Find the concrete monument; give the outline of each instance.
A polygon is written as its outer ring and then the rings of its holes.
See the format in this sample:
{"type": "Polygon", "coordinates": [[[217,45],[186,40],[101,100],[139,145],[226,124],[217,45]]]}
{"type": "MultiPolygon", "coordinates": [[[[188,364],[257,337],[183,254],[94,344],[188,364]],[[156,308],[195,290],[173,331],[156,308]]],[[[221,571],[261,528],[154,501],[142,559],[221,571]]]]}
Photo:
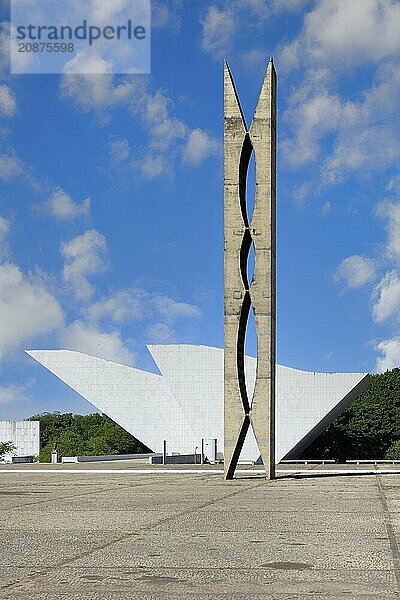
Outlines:
{"type": "Polygon", "coordinates": [[[230,70],[226,62],[224,76],[224,298],[224,458],[226,480],[233,477],[249,427],[253,428],[268,479],[274,478],[275,468],[275,336],[276,288],[275,280],[276,244],[275,208],[276,204],[276,75],[272,59],[270,59],[251,126],[247,128],[230,70]],[[254,310],[254,318],[257,335],[257,365],[254,393],[249,397],[244,365],[246,332],[250,310],[254,310]],[[254,207],[253,213],[249,215],[246,189],[247,173],[250,159],[253,152],[256,166],[254,207]],[[252,244],[254,249],[254,272],[251,282],[248,276],[248,259],[252,244]]]}

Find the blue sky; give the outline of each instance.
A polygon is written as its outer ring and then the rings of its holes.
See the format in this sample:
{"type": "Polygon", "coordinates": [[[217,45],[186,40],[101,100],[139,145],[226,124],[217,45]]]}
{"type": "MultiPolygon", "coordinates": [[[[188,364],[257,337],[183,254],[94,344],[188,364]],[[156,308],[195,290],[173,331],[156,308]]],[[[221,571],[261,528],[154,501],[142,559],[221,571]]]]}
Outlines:
{"type": "MultiPolygon", "coordinates": [[[[153,1],[152,66],[151,75],[10,75],[7,51],[7,11],[3,8],[0,101],[0,419],[25,417],[46,410],[92,412],[92,407],[24,354],[24,348],[69,348],[148,369],[156,369],[144,347],[146,343],[188,343],[223,346],[223,57],[228,58],[248,123],[254,109],[269,56],[273,55],[278,73],[278,151],[277,242],[278,362],[301,369],[324,371],[382,371],[400,364],[400,132],[399,111],[400,3],[390,0],[236,0],[224,1],[189,0],[153,1]]],[[[254,338],[249,337],[248,352],[254,354],[254,338]]]]}

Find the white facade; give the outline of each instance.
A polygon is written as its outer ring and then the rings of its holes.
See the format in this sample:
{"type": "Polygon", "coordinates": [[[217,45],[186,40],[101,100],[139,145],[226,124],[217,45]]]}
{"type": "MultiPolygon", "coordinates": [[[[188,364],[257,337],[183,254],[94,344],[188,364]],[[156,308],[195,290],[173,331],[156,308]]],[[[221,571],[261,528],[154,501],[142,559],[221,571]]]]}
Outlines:
{"type": "Polygon", "coordinates": [[[7,462],[11,462],[13,456],[35,456],[39,454],[40,446],[40,425],[39,421],[0,421],[0,442],[12,442],[16,448],[13,452],[7,455],[2,459],[7,462]]]}
{"type": "MultiPolygon", "coordinates": [[[[217,347],[181,345],[152,345],[148,347],[162,375],[155,374],[70,350],[37,350],[27,351],[33,358],[155,452],[162,452],[163,440],[167,440],[167,452],[192,453],[201,446],[201,439],[217,438],[219,451],[223,449],[223,350],[217,347]]],[[[276,460],[298,454],[334,420],[368,384],[368,375],[364,373],[322,373],[308,372],[277,365],[276,376],[276,460]]],[[[260,455],[251,430],[241,453],[241,460],[256,460],[260,455]]],[[[250,398],[254,387],[256,358],[246,357],[246,378],[250,398]]]]}

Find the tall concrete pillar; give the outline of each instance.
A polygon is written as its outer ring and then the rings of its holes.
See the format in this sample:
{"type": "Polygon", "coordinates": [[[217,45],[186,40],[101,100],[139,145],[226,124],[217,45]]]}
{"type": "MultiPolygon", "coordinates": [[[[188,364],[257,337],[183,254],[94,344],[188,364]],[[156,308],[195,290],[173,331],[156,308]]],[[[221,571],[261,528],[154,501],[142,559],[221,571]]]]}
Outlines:
{"type": "Polygon", "coordinates": [[[250,129],[247,128],[231,73],[226,62],[224,72],[224,421],[224,466],[226,479],[233,478],[241,450],[250,426],[253,428],[266,471],[267,478],[272,479],[275,474],[275,425],[276,267],[276,73],[271,59],[268,65],[258,102],[250,129]],[[253,310],[257,336],[257,364],[255,388],[251,399],[247,394],[244,365],[246,332],[250,310],[253,310]],[[256,169],[255,195],[253,213],[249,215],[246,191],[246,181],[249,162],[253,151],[256,169]],[[252,281],[248,281],[248,258],[252,244],[254,249],[254,270],[252,281]]]}

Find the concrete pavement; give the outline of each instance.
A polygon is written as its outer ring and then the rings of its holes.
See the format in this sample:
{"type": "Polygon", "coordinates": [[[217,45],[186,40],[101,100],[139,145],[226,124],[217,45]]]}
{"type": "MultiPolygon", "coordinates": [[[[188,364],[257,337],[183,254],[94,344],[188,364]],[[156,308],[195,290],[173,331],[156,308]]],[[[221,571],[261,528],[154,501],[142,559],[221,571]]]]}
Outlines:
{"type": "Polygon", "coordinates": [[[30,465],[10,473],[6,466],[0,466],[1,561],[0,566],[0,598],[44,600],[73,599],[228,599],[272,598],[276,599],[399,598],[400,562],[398,547],[400,532],[400,477],[395,473],[383,475],[378,467],[375,474],[361,474],[365,467],[360,467],[360,476],[332,475],[336,465],[317,468],[325,474],[316,477],[316,467],[300,469],[306,472],[295,477],[288,473],[269,483],[251,469],[239,479],[225,483],[222,473],[128,473],[114,464],[115,473],[105,473],[97,463],[95,473],[79,472],[79,468],[72,472],[41,472],[30,465]]]}

